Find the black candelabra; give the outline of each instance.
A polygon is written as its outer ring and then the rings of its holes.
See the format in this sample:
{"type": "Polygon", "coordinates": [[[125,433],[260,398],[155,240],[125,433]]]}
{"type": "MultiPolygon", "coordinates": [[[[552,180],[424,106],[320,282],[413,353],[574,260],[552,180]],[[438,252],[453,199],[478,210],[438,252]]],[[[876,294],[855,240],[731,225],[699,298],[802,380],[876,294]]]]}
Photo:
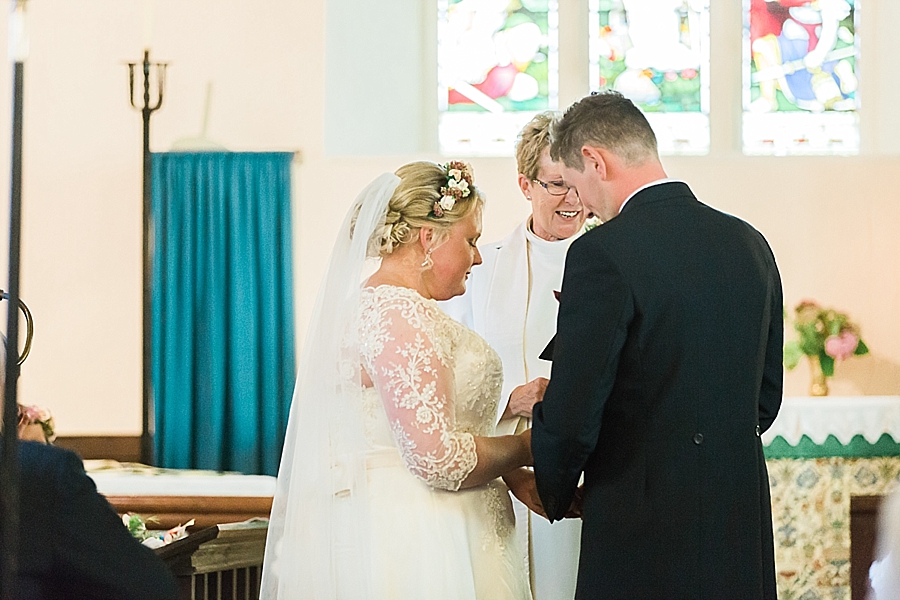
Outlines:
{"type": "Polygon", "coordinates": [[[131,106],[141,111],[143,123],[143,169],[142,184],[143,206],[142,243],[142,403],[142,430],[140,444],[141,461],[146,464],[153,464],[151,426],[153,411],[153,400],[151,376],[151,274],[150,240],[151,204],[152,193],[150,139],[150,119],[152,114],[162,106],[164,94],[166,68],[168,63],[151,63],[148,49],[144,49],[143,63],[128,63],[129,71],[129,89],[131,106]],[[135,68],[138,64],[142,65],[143,81],[143,105],[139,106],[135,100],[135,68]],[[152,67],[155,67],[157,87],[155,103],[151,104],[150,84],[152,67]]]}

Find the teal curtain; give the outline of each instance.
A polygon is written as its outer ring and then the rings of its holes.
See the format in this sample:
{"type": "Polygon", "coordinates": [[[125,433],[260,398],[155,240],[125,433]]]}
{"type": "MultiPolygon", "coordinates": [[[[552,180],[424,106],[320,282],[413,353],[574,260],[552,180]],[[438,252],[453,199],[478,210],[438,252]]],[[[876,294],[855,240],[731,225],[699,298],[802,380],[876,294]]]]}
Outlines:
{"type": "Polygon", "coordinates": [[[163,467],[226,470],[260,474],[277,474],[295,375],[292,282],[290,153],[202,153],[157,153],[152,155],[152,376],[155,418],[154,444],[156,464],[163,467]]]}

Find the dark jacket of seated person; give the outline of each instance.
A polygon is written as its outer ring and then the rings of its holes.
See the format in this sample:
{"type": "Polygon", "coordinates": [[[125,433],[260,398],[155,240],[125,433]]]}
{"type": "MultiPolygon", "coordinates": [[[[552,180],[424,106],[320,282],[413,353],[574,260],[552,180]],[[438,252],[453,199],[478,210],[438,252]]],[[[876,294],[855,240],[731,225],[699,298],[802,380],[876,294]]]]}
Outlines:
{"type": "Polygon", "coordinates": [[[168,568],[152,551],[132,537],[110,504],[99,494],[93,481],[85,472],[81,459],[70,451],[34,442],[20,442],[19,446],[20,464],[20,521],[17,600],[79,599],[83,600],[175,600],[177,596],[175,580],[168,568]]]}

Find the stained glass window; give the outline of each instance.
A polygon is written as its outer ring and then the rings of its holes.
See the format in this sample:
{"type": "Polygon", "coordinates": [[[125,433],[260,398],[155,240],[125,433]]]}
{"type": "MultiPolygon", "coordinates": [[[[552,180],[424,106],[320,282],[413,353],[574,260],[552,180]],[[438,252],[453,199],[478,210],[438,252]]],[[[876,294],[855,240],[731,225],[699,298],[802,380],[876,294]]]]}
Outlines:
{"type": "Polygon", "coordinates": [[[439,135],[440,150],[443,154],[508,156],[513,154],[516,134],[539,111],[557,108],[558,69],[557,0],[439,0],[438,11],[439,135]]]}
{"type": "Polygon", "coordinates": [[[709,0],[590,0],[590,79],[593,90],[612,89],[620,92],[638,105],[646,115],[657,136],[660,152],[666,154],[707,154],[709,145],[709,0]]]}
{"type": "Polygon", "coordinates": [[[859,46],[856,28],[858,13],[856,0],[744,0],[743,147],[746,154],[786,155],[805,154],[854,154],[859,152],[857,63],[859,46]]]}

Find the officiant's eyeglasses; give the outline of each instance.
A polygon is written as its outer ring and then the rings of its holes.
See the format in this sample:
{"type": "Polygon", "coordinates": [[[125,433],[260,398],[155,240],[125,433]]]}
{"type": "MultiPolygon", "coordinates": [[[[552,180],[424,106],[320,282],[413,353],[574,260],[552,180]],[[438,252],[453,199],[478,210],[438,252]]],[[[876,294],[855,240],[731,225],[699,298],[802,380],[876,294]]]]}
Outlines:
{"type": "MultiPolygon", "coordinates": [[[[563,196],[567,194],[571,188],[571,187],[562,182],[557,181],[553,182],[546,182],[536,179],[532,179],[532,181],[541,185],[551,196],[563,196]]],[[[576,194],[577,196],[577,189],[576,194]]]]}

